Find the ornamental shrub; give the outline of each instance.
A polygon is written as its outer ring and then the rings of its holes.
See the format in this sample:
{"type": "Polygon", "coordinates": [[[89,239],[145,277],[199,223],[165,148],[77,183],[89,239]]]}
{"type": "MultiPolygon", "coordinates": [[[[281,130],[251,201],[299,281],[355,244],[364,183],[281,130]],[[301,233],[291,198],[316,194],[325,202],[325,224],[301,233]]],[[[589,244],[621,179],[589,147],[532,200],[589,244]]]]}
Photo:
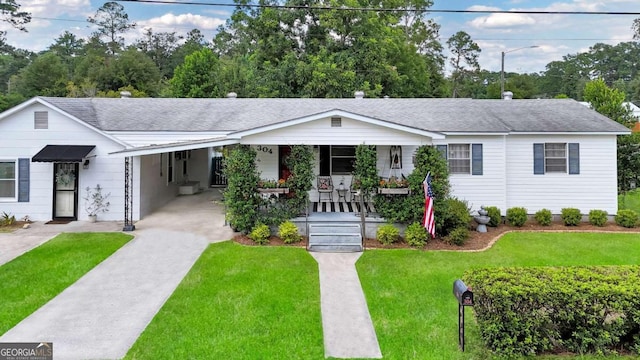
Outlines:
{"type": "Polygon", "coordinates": [[[522,207],[513,207],[508,209],[507,208],[506,217],[507,223],[512,226],[521,227],[526,223],[527,219],[527,212],[526,208],[522,207]]]}
{"type": "Polygon", "coordinates": [[[561,218],[565,226],[576,226],[581,222],[582,218],[582,216],[579,209],[575,208],[562,208],[561,211],[561,218]]]}
{"type": "Polygon", "coordinates": [[[592,225],[600,227],[604,226],[607,222],[608,214],[606,211],[593,209],[594,210],[590,210],[589,215],[589,223],[592,225]]]}
{"type": "Polygon", "coordinates": [[[486,225],[493,227],[497,227],[502,221],[501,211],[498,207],[494,206],[485,206],[484,209],[489,213],[487,214],[490,218],[490,222],[486,225]]]}
{"type": "Polygon", "coordinates": [[[280,224],[278,229],[279,231],[278,235],[282,239],[284,243],[288,244],[300,242],[302,240],[302,236],[298,232],[298,228],[292,221],[286,221],[280,224]]]}
{"type": "Polygon", "coordinates": [[[638,222],[638,214],[634,210],[628,209],[619,210],[615,218],[615,222],[619,225],[628,228],[632,228],[636,226],[638,222]]]}
{"type": "Polygon", "coordinates": [[[450,244],[460,246],[464,245],[470,236],[468,226],[462,226],[452,230],[449,235],[445,237],[445,241],[450,244]]]}
{"type": "Polygon", "coordinates": [[[474,310],[482,339],[488,348],[506,358],[517,358],[552,352],[564,352],[606,354],[624,350],[640,354],[640,299],[637,295],[640,291],[640,266],[594,266],[590,267],[544,267],[472,269],[463,275],[464,282],[474,289],[474,310]]]}
{"type": "Polygon", "coordinates": [[[256,243],[259,244],[267,244],[269,240],[270,235],[271,235],[269,226],[265,224],[258,223],[249,234],[248,237],[256,243]]]}
{"type": "Polygon", "coordinates": [[[468,228],[472,218],[470,214],[470,209],[467,202],[453,197],[446,200],[443,205],[447,210],[440,215],[444,217],[441,232],[445,236],[449,234],[454,230],[463,227],[468,228]]]}
{"type": "Polygon", "coordinates": [[[553,215],[549,209],[543,208],[535,213],[534,217],[538,224],[543,226],[547,226],[551,225],[553,215]]]}
{"type": "Polygon", "coordinates": [[[426,244],[428,240],[428,235],[425,228],[419,222],[414,222],[408,226],[405,232],[405,241],[411,246],[422,246],[426,244]]]}
{"type": "Polygon", "coordinates": [[[386,245],[389,245],[395,242],[399,239],[399,229],[392,224],[384,224],[377,229],[376,236],[379,242],[386,245]]]}
{"type": "Polygon", "coordinates": [[[257,222],[258,216],[258,209],[261,199],[257,194],[256,188],[260,178],[256,167],[255,160],[257,155],[255,150],[249,146],[243,145],[232,148],[229,153],[225,154],[223,171],[227,181],[227,187],[224,193],[224,201],[226,209],[226,217],[232,229],[246,234],[254,227],[257,222]]]}

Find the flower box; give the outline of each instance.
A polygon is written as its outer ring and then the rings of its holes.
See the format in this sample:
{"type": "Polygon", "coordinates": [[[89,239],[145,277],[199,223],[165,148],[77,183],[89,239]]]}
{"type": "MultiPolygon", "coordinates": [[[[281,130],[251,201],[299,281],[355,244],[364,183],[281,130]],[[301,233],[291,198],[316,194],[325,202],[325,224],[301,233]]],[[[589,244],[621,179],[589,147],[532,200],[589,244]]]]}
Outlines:
{"type": "Polygon", "coordinates": [[[267,194],[288,194],[289,192],[289,188],[258,188],[258,192],[260,193],[267,194]]]}
{"type": "Polygon", "coordinates": [[[410,188],[380,188],[379,186],[378,190],[378,194],[395,195],[406,195],[410,194],[410,188]]]}

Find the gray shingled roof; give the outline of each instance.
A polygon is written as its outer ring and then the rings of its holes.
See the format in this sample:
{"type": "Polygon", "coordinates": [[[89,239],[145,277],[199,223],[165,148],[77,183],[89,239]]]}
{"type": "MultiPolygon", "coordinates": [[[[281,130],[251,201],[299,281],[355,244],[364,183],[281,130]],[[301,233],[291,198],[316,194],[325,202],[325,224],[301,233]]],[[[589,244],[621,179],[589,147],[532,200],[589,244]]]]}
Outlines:
{"type": "Polygon", "coordinates": [[[427,99],[218,99],[134,98],[117,99],[107,98],[60,98],[42,97],[44,101],[104,131],[242,131],[301,118],[333,110],[340,110],[387,122],[435,132],[627,132],[627,128],[570,99],[519,100],[427,99]]]}

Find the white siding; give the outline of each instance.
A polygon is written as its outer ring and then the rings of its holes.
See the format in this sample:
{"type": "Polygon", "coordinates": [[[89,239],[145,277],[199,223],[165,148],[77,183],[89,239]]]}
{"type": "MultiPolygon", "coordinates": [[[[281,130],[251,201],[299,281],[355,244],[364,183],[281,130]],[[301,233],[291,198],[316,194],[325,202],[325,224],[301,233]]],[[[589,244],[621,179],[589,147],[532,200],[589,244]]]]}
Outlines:
{"type": "MultiPolygon", "coordinates": [[[[46,145],[96,145],[90,161],[89,169],[83,169],[81,164],[78,176],[79,185],[78,202],[78,219],[83,220],[88,219],[82,198],[85,194],[85,188],[100,184],[104,189],[104,193],[111,193],[109,200],[110,204],[109,211],[98,216],[99,220],[122,220],[124,216],[124,174],[123,176],[124,160],[106,157],[110,152],[122,150],[123,146],[96,132],[37,103],[0,121],[0,158],[6,159],[31,158],[46,145]],[[34,129],[34,111],[49,111],[49,129],[34,129]]],[[[53,179],[53,163],[31,162],[30,167],[30,193],[29,202],[0,202],[0,210],[15,215],[17,219],[28,215],[32,220],[43,221],[52,219],[53,179]]]]}
{"type": "Polygon", "coordinates": [[[431,138],[404,132],[355,120],[342,117],[342,127],[331,127],[331,118],[326,118],[261,133],[244,137],[241,142],[245,144],[284,145],[302,144],[315,145],[356,145],[364,143],[374,145],[422,145],[431,143],[431,138]]]}
{"type": "Polygon", "coordinates": [[[507,190],[508,196],[507,207],[522,206],[526,208],[530,214],[544,208],[550,209],[554,214],[560,213],[561,209],[567,207],[579,208],[584,215],[593,209],[605,210],[610,214],[617,214],[617,187],[616,136],[517,136],[513,135],[508,138],[507,145],[507,190]],[[571,174],[550,173],[539,175],[533,175],[533,144],[546,142],[580,143],[580,174],[570,175],[571,174]]]}
{"type": "Polygon", "coordinates": [[[257,154],[256,158],[257,164],[257,168],[260,173],[260,178],[266,180],[279,180],[279,149],[277,145],[255,145],[251,147],[253,147],[257,154]]]}
{"type": "Polygon", "coordinates": [[[481,206],[497,206],[504,212],[506,208],[505,167],[506,167],[505,152],[505,147],[506,141],[504,136],[453,136],[449,135],[445,141],[434,141],[434,145],[459,144],[483,144],[483,175],[459,174],[451,174],[449,178],[451,189],[451,195],[463,200],[466,200],[473,211],[477,211],[481,206]]]}

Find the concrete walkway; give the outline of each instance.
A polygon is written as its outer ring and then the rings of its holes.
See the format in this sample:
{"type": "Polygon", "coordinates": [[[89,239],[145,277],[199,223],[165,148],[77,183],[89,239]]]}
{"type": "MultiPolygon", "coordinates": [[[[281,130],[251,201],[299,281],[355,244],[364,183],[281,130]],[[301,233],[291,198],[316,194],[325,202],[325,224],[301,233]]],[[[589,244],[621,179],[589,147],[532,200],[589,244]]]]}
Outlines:
{"type": "Polygon", "coordinates": [[[326,253],[310,252],[319,265],[322,322],[323,326],[325,357],[346,358],[382,358],[382,356],[367,305],[355,267],[356,262],[362,253],[326,253]]]}
{"type": "Polygon", "coordinates": [[[107,232],[120,231],[123,227],[123,223],[113,222],[104,222],[90,223],[82,221],[75,221],[68,224],[44,224],[44,222],[33,222],[28,229],[19,229],[10,233],[0,233],[0,265],[10,261],[28,251],[44,243],[54,237],[63,232],[107,232]]]}
{"type": "Polygon", "coordinates": [[[221,211],[221,206],[214,204],[215,194],[207,193],[191,197],[179,197],[160,211],[149,216],[136,224],[137,230],[131,233],[135,238],[75,283],[2,336],[0,342],[34,342],[39,341],[54,342],[54,359],[117,359],[123,357],[177,286],[209,243],[226,240],[233,236],[233,232],[224,225],[224,219],[213,214],[221,211]],[[179,220],[188,214],[184,222],[179,220]],[[189,207],[189,213],[185,212],[185,207],[189,207]]]}

